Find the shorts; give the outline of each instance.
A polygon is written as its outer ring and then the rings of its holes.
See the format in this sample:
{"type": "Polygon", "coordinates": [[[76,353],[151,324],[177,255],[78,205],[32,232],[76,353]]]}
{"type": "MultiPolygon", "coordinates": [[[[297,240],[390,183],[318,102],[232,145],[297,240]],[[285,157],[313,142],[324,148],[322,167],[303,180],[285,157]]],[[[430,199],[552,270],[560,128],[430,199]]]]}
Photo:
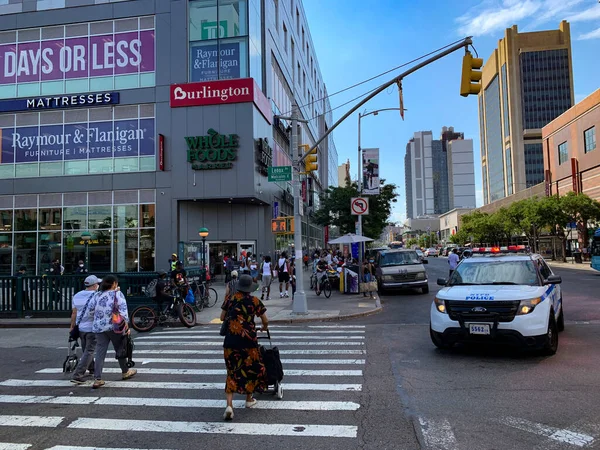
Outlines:
{"type": "Polygon", "coordinates": [[[271,283],[271,279],[273,277],[270,275],[264,275],[263,273],[262,279],[262,283],[263,287],[269,287],[271,283]]]}
{"type": "Polygon", "coordinates": [[[289,282],[290,278],[289,276],[289,272],[279,272],[278,274],[278,278],[280,283],[285,283],[289,282]]]}

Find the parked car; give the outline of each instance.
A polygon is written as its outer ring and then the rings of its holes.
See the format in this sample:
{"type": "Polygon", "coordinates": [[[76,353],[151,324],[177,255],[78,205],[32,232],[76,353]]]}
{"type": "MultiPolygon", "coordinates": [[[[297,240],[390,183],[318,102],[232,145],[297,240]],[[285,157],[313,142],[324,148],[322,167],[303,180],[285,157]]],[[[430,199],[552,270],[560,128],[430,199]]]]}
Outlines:
{"type": "Polygon", "coordinates": [[[437,248],[429,248],[425,250],[425,255],[429,257],[430,256],[437,257],[439,256],[439,252],[437,248]]]}
{"type": "Polygon", "coordinates": [[[450,252],[451,252],[453,248],[457,248],[457,246],[455,245],[445,247],[442,251],[442,256],[448,256],[450,252]]]}
{"type": "Polygon", "coordinates": [[[419,249],[415,249],[416,252],[421,262],[421,263],[426,264],[428,263],[428,261],[425,254],[419,249]]]}

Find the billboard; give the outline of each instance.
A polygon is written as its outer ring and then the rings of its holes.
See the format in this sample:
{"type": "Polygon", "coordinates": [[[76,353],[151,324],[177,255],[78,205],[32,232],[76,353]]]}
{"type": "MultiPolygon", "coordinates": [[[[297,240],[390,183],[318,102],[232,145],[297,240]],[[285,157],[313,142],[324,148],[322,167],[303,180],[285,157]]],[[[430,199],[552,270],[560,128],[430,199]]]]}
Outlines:
{"type": "Polygon", "coordinates": [[[0,129],[0,164],[80,160],[100,158],[147,156],[155,156],[155,119],[151,118],[97,122],[15,127],[0,129]]]}
{"type": "Polygon", "coordinates": [[[379,159],[379,148],[370,148],[368,149],[363,149],[363,161],[362,165],[363,175],[363,185],[362,194],[367,195],[378,195],[380,192],[380,176],[379,172],[380,168],[379,159]]]}
{"type": "Polygon", "coordinates": [[[99,77],[151,72],[155,71],[155,30],[149,29],[106,34],[67,38],[46,39],[29,42],[9,43],[0,45],[0,85],[70,79],[99,77]]]}
{"type": "Polygon", "coordinates": [[[233,43],[203,44],[190,47],[190,56],[191,82],[206,81],[211,81],[221,79],[227,79],[240,78],[240,42],[233,43]]]}

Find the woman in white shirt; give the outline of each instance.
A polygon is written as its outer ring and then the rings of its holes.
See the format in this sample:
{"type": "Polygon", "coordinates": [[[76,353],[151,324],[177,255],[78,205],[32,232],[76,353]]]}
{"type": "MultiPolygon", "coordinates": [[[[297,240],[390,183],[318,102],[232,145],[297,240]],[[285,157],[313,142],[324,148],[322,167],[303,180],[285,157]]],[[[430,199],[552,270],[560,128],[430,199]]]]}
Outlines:
{"type": "Polygon", "coordinates": [[[262,291],[261,300],[264,300],[265,290],[267,293],[267,300],[270,300],[270,287],[272,279],[273,274],[273,270],[270,255],[264,256],[263,262],[261,265],[260,273],[262,278],[262,291]]]}

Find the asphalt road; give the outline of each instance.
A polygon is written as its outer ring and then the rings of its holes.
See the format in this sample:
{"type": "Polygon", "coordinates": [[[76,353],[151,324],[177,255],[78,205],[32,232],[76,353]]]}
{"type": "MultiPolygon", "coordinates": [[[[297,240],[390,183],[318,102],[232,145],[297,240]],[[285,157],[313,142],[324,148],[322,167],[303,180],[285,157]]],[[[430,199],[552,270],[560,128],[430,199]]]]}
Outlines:
{"type": "MultiPolygon", "coordinates": [[[[552,357],[523,354],[506,348],[466,347],[440,352],[430,342],[428,332],[429,308],[437,287],[434,280],[447,274],[446,258],[432,258],[428,267],[431,293],[402,292],[381,297],[385,312],[358,320],[273,327],[274,339],[281,350],[286,372],[283,401],[266,394],[258,397],[264,409],[245,410],[237,407],[234,423],[222,425],[223,404],[221,344],[216,327],[159,330],[136,338],[136,367],[141,371],[135,379],[118,384],[118,373],[106,373],[107,386],[95,392],[87,386],[73,386],[59,369],[66,355],[65,329],[0,329],[0,449],[64,450],[84,447],[142,449],[249,448],[276,449],[369,449],[555,449],[600,448],[600,382],[598,338],[600,330],[600,312],[597,307],[600,276],[592,272],[561,269],[554,271],[562,276],[567,329],[561,334],[558,353],[552,357]]],[[[117,367],[110,351],[106,367],[114,371],[117,367]]]]}

